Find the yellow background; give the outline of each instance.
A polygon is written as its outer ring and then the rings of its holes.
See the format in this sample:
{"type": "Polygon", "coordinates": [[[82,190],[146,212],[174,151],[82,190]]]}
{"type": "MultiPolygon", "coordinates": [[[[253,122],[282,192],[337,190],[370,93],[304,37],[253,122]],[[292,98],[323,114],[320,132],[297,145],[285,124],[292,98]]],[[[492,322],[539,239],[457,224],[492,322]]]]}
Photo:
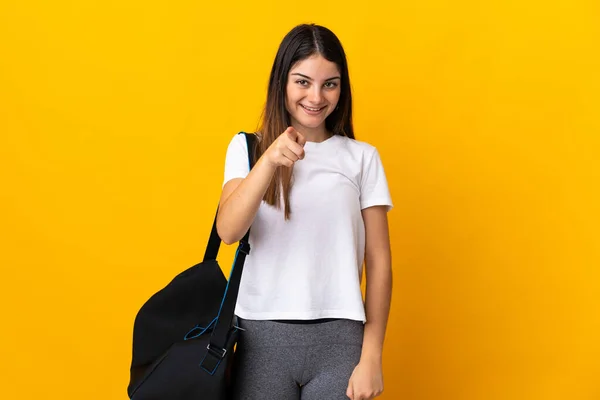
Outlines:
{"type": "MultiPolygon", "coordinates": [[[[385,399],[430,400],[600,400],[600,161],[600,3],[591,0],[362,2],[196,1],[2,1],[0,8],[0,90],[1,330],[0,397],[6,399],[126,399],[133,318],[143,302],[178,272],[200,261],[219,196],[226,145],[237,131],[256,129],[271,64],[281,37],[298,22],[318,22],[337,32],[347,50],[354,93],[356,136],[379,147],[396,207],[390,215],[395,277],[394,299],[384,357],[385,399]]],[[[223,251],[220,263],[228,273],[234,248],[223,251]]]]}

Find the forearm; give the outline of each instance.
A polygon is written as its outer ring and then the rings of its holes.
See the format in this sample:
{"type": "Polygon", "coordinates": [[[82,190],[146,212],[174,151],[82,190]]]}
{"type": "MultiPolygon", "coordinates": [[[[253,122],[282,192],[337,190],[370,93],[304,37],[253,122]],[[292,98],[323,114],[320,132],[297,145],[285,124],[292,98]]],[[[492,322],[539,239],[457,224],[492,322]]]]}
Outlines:
{"type": "Polygon", "coordinates": [[[275,167],[270,164],[262,156],[257,162],[253,169],[249,173],[223,202],[220,206],[217,218],[217,230],[221,238],[225,243],[230,244],[239,241],[247,231],[251,225],[275,172],[275,167]]]}
{"type": "Polygon", "coordinates": [[[392,288],[392,281],[391,258],[388,251],[366,260],[366,297],[365,301],[366,315],[366,319],[361,360],[369,360],[377,362],[381,362],[385,335],[390,308],[392,288]]]}

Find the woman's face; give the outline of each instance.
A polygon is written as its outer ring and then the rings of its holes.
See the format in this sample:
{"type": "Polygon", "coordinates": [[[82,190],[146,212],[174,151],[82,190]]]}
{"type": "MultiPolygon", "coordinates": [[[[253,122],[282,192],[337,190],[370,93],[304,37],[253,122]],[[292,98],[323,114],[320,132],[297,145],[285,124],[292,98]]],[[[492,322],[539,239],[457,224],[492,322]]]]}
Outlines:
{"type": "Polygon", "coordinates": [[[314,55],[295,64],[289,72],[286,91],[286,107],[291,117],[292,124],[309,129],[316,129],[321,128],[327,118],[334,110],[338,103],[340,95],[340,72],[336,64],[327,60],[320,55],[314,55]]]}

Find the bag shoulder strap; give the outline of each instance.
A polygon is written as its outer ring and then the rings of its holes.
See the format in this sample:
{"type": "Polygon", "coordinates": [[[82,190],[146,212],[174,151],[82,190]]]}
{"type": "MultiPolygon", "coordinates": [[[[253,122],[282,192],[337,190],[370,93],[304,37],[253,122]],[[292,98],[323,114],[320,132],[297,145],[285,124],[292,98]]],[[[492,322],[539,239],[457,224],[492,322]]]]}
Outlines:
{"type": "MultiPolygon", "coordinates": [[[[216,226],[218,211],[218,207],[217,207],[211,231],[205,253],[203,261],[216,260],[218,255],[221,243],[221,239],[218,235],[216,226]]],[[[256,135],[249,133],[241,132],[238,134],[244,134],[246,137],[246,142],[248,150],[249,161],[249,169],[251,170],[256,162],[255,157],[256,153],[255,149],[256,143],[256,135]]],[[[249,233],[247,231],[247,236],[249,233]]],[[[246,240],[248,238],[245,236],[246,240]]]]}
{"type": "MultiPolygon", "coordinates": [[[[250,231],[249,228],[244,237],[240,240],[230,275],[215,326],[212,332],[207,354],[201,364],[204,369],[210,372],[214,372],[226,354],[226,344],[230,328],[233,320],[245,258],[250,253],[250,247],[248,242],[250,231]]],[[[216,216],[207,249],[208,259],[216,259],[221,240],[216,232],[216,216]]],[[[249,166],[252,170],[255,162],[255,155],[256,135],[245,133],[247,142],[249,158],[249,166]]]]}

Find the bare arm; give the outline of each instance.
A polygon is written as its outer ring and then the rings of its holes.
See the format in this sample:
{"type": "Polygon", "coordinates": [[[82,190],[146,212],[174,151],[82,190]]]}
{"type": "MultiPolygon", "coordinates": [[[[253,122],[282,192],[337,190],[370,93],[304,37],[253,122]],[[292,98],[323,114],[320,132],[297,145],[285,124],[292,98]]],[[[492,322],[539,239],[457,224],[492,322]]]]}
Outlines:
{"type": "Polygon", "coordinates": [[[361,360],[369,360],[380,364],[382,360],[383,345],[390,307],[392,287],[391,253],[387,213],[385,207],[380,206],[363,209],[363,217],[365,222],[366,236],[366,299],[365,303],[366,311],[366,319],[361,360]]]}
{"type": "Polygon", "coordinates": [[[227,244],[231,244],[241,240],[251,225],[277,168],[282,166],[290,167],[297,161],[304,158],[304,147],[305,139],[301,134],[290,127],[275,140],[256,163],[254,167],[245,178],[233,179],[225,184],[222,191],[217,219],[217,231],[221,239],[227,244]]]}
{"type": "Polygon", "coordinates": [[[366,230],[366,275],[367,280],[366,289],[366,322],[364,328],[361,358],[350,379],[346,394],[352,400],[370,400],[380,395],[383,391],[382,356],[384,339],[390,307],[392,286],[391,256],[387,212],[384,206],[375,206],[364,209],[362,212],[366,230]]]}
{"type": "Polygon", "coordinates": [[[274,174],[276,168],[265,161],[265,158],[261,157],[245,179],[239,178],[233,179],[225,184],[221,195],[219,211],[217,217],[217,231],[221,239],[227,244],[231,244],[240,240],[248,230],[254,219],[263,198],[274,174]]]}

